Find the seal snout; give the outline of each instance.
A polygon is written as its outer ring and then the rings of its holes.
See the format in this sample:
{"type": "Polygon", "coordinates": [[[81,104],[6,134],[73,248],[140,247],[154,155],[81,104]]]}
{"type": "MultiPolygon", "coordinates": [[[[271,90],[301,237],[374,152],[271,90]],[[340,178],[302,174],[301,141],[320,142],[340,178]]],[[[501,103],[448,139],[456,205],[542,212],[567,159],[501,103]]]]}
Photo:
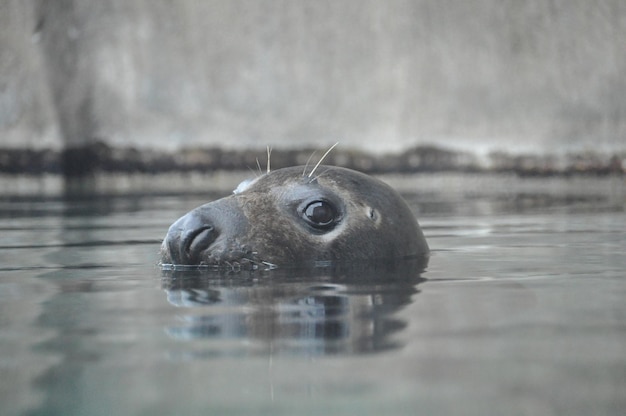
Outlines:
{"type": "Polygon", "coordinates": [[[215,241],[219,234],[215,226],[206,220],[206,218],[202,218],[193,211],[180,219],[174,224],[170,228],[166,237],[166,242],[171,258],[173,264],[196,264],[200,263],[201,253],[210,247],[215,241]]]}

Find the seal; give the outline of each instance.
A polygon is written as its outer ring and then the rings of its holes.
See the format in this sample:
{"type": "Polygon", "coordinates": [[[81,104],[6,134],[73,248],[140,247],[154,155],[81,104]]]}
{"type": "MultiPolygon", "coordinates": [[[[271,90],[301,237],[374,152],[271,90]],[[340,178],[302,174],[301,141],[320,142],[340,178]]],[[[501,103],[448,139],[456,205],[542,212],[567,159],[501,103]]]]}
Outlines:
{"type": "Polygon", "coordinates": [[[304,267],[334,263],[357,262],[376,259],[397,259],[428,254],[429,248],[418,222],[403,198],[391,187],[380,180],[356,171],[340,167],[319,165],[307,174],[305,166],[278,169],[241,183],[231,195],[203,205],[189,212],[171,225],[161,247],[161,265],[194,265],[232,269],[248,269],[286,267],[304,267]]]}

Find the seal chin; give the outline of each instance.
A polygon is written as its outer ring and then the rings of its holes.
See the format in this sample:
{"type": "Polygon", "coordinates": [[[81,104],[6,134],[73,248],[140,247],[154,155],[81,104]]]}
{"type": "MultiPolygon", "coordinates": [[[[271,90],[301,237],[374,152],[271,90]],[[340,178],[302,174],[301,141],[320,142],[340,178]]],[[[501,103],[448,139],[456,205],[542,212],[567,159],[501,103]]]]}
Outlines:
{"type": "Polygon", "coordinates": [[[197,249],[207,242],[207,237],[201,234],[208,232],[206,230],[198,234],[197,238],[193,240],[190,246],[195,248],[189,251],[189,254],[180,254],[184,250],[179,250],[174,243],[171,243],[166,240],[161,247],[161,260],[160,264],[163,269],[168,270],[206,269],[220,271],[265,270],[270,270],[278,267],[275,264],[259,259],[257,253],[243,248],[233,248],[229,250],[221,250],[209,245],[203,250],[197,249]],[[171,247],[170,244],[175,246],[171,247]]]}

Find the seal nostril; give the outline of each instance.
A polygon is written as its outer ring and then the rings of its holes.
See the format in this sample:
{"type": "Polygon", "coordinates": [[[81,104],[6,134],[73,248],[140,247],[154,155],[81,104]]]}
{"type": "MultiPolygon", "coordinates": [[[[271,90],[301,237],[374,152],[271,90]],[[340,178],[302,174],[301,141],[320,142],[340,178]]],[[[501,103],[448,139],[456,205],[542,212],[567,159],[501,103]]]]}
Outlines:
{"type": "Polygon", "coordinates": [[[213,226],[205,225],[195,229],[187,230],[184,232],[181,240],[180,249],[181,259],[184,259],[184,262],[190,264],[194,264],[198,262],[198,256],[214,242],[218,234],[213,226]]]}
{"type": "Polygon", "coordinates": [[[207,227],[198,231],[191,239],[186,247],[186,252],[196,252],[201,251],[209,246],[213,239],[213,227],[207,227]]]}

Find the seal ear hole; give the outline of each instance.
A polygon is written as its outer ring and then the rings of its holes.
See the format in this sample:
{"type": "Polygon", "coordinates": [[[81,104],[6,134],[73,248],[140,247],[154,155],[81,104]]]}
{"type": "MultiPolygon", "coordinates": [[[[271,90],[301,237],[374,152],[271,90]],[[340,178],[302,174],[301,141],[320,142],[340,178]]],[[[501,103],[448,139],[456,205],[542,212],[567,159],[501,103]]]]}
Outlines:
{"type": "Polygon", "coordinates": [[[369,207],[371,208],[368,208],[368,216],[372,221],[377,222],[378,222],[380,217],[379,216],[378,212],[373,208],[369,207]]]}
{"type": "Polygon", "coordinates": [[[333,204],[323,200],[316,200],[305,205],[301,213],[302,218],[311,226],[317,230],[322,231],[329,231],[335,226],[338,221],[339,217],[337,210],[333,204]]]}

